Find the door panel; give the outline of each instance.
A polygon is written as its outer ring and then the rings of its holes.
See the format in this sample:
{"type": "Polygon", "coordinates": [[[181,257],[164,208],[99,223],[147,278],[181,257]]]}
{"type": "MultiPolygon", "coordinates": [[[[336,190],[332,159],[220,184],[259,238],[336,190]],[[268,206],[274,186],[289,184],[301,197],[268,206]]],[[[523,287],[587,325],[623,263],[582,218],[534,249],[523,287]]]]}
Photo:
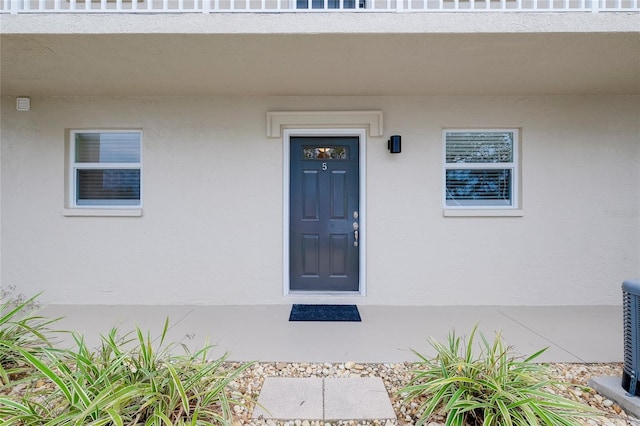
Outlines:
{"type": "Polygon", "coordinates": [[[302,263],[302,276],[309,277],[319,277],[319,236],[317,235],[303,234],[302,239],[301,257],[302,263]]]}
{"type": "Polygon", "coordinates": [[[305,220],[319,220],[319,209],[320,201],[318,171],[312,170],[303,170],[302,178],[303,180],[303,192],[302,196],[303,218],[305,220]]]}
{"type": "Polygon", "coordinates": [[[330,192],[331,196],[331,219],[347,219],[347,190],[348,192],[347,183],[347,175],[346,171],[340,170],[331,171],[331,188],[330,192]]]}
{"type": "Polygon", "coordinates": [[[359,137],[291,137],[290,145],[290,289],[294,291],[359,291],[359,249],[356,235],[359,211],[359,137]]]}
{"type": "Polygon", "coordinates": [[[344,234],[334,234],[330,236],[331,242],[330,246],[331,250],[330,256],[331,262],[331,277],[346,277],[347,273],[348,251],[348,235],[344,234]]]}

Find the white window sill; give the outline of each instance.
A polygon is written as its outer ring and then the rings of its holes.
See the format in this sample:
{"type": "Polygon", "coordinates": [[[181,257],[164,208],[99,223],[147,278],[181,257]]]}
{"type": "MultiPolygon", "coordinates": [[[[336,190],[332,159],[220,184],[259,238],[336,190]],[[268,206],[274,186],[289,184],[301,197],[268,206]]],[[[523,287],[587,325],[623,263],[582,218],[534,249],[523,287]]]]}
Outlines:
{"type": "Polygon", "coordinates": [[[521,209],[443,209],[443,216],[448,217],[520,217],[524,216],[524,211],[521,209]]]}
{"type": "Polygon", "coordinates": [[[82,208],[68,208],[63,210],[63,215],[69,217],[142,217],[142,209],[116,209],[94,208],[90,209],[82,208]]]}

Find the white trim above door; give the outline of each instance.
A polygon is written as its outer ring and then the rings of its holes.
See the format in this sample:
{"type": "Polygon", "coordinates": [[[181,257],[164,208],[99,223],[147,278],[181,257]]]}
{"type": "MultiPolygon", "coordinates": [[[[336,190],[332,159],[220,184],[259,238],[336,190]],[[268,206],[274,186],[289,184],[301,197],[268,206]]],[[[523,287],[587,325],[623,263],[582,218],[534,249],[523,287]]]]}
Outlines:
{"type": "Polygon", "coordinates": [[[283,134],[283,295],[289,296],[297,302],[321,303],[325,300],[331,303],[341,303],[341,299],[347,300],[355,296],[360,297],[366,295],[366,253],[367,241],[366,210],[366,129],[362,128],[356,129],[337,129],[324,128],[320,129],[284,129],[283,134]],[[354,292],[302,292],[290,290],[290,219],[289,215],[290,203],[290,138],[301,136],[340,137],[350,136],[359,138],[359,260],[359,290],[354,292]]]}
{"type": "Polygon", "coordinates": [[[343,128],[347,129],[354,128],[366,128],[370,137],[379,137],[383,136],[383,112],[379,110],[370,110],[368,111],[273,111],[267,112],[267,137],[272,138],[279,138],[285,129],[322,128],[343,128]]]}

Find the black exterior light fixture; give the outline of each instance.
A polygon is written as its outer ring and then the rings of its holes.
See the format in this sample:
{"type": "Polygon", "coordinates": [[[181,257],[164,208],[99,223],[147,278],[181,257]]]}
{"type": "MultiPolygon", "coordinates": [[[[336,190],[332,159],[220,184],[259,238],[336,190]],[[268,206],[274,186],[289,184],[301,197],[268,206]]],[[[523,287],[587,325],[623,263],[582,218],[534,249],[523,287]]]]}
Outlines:
{"type": "Polygon", "coordinates": [[[392,135],[388,141],[388,149],[392,154],[396,154],[401,152],[401,136],[399,135],[392,135]]]}

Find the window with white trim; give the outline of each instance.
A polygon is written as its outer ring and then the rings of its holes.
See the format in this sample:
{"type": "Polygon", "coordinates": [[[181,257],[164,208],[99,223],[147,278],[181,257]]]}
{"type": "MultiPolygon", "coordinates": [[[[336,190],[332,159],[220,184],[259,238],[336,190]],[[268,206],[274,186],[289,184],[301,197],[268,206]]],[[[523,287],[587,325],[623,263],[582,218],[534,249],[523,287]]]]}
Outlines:
{"type": "Polygon", "coordinates": [[[519,131],[515,129],[491,129],[483,130],[450,129],[443,131],[444,147],[444,208],[449,209],[518,209],[518,185],[519,169],[518,164],[519,131]]]}
{"type": "Polygon", "coordinates": [[[84,131],[70,131],[70,168],[69,172],[70,192],[70,206],[81,208],[141,208],[141,143],[142,133],[138,131],[84,131]]]}
{"type": "Polygon", "coordinates": [[[366,8],[366,0],[358,0],[356,3],[356,0],[296,0],[296,8],[299,9],[364,9],[366,8]]]}

